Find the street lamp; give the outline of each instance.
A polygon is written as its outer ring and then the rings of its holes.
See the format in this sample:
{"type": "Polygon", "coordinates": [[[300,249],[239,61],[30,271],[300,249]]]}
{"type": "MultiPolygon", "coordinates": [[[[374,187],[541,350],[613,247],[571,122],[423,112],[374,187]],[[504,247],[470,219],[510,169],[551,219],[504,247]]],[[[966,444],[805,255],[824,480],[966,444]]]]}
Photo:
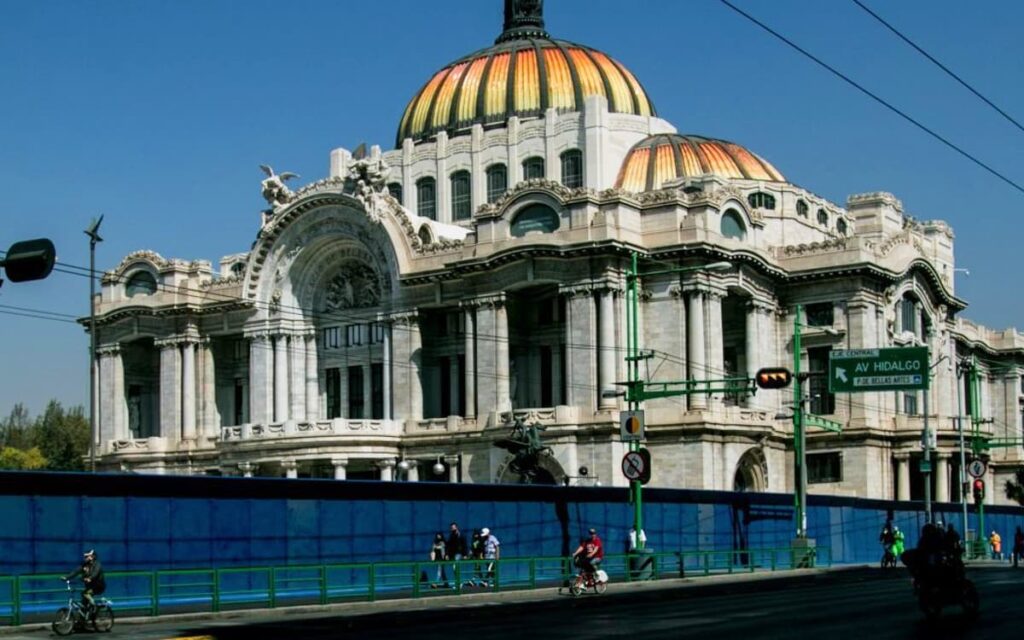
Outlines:
{"type": "MultiPolygon", "coordinates": [[[[638,280],[642,277],[667,274],[674,274],[698,271],[722,271],[732,269],[734,265],[727,261],[719,261],[703,265],[696,265],[684,267],[672,267],[641,273],[638,269],[638,253],[634,251],[631,257],[631,267],[626,276],[628,301],[626,322],[627,326],[627,360],[629,372],[626,395],[630,411],[638,411],[640,403],[645,399],[639,372],[639,362],[641,358],[639,347],[638,316],[639,309],[638,280]]],[[[634,508],[634,527],[637,532],[642,531],[642,484],[639,479],[631,481],[631,495],[634,508]]],[[[641,448],[638,439],[629,442],[629,451],[637,451],[641,448]]],[[[689,391],[670,392],[664,391],[653,397],[663,397],[670,394],[681,395],[689,391]]],[[[638,540],[637,548],[642,549],[644,545],[642,540],[638,540]]],[[[607,398],[609,391],[601,390],[602,395],[607,398]]]]}
{"type": "Polygon", "coordinates": [[[90,321],[90,347],[89,370],[90,390],[89,394],[90,412],[90,471],[95,472],[96,466],[97,423],[96,418],[96,344],[95,309],[95,249],[97,244],[104,240],[98,235],[98,230],[103,220],[103,214],[92,220],[89,226],[84,232],[89,238],[90,260],[89,276],[90,286],[89,299],[90,321]]]}

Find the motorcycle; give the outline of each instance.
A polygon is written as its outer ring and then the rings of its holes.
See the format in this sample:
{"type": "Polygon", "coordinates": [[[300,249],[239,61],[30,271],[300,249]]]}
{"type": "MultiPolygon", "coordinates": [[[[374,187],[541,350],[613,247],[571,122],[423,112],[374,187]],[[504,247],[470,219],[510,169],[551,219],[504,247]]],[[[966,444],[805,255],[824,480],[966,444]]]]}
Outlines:
{"type": "Polygon", "coordinates": [[[934,620],[940,617],[943,607],[960,606],[967,617],[972,620],[978,617],[980,610],[980,599],[974,583],[966,577],[947,577],[943,579],[921,580],[915,580],[915,589],[918,600],[919,607],[929,620],[934,620]]]}

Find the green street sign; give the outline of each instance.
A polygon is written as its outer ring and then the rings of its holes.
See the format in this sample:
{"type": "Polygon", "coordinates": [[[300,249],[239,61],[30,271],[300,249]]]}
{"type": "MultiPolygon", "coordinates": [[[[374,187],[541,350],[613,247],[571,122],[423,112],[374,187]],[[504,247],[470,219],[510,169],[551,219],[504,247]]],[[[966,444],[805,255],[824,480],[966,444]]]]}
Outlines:
{"type": "Polygon", "coordinates": [[[830,353],[828,378],[830,393],[853,393],[892,390],[924,390],[929,388],[929,359],[927,347],[904,347],[857,350],[837,350],[830,353]]]}

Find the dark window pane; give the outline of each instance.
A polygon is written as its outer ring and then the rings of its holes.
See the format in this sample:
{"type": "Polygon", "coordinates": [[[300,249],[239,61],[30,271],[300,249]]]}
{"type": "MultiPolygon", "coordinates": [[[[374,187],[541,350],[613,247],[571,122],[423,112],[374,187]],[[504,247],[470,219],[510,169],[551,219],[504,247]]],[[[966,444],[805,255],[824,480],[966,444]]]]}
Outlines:
{"type": "Polygon", "coordinates": [[[452,174],[451,181],[452,205],[452,216],[453,220],[465,220],[470,218],[472,211],[470,175],[468,171],[459,171],[452,174]]]}
{"type": "Polygon", "coordinates": [[[544,158],[538,156],[534,156],[525,160],[523,163],[523,174],[525,180],[538,179],[543,179],[545,176],[544,158]]]}
{"type": "Polygon", "coordinates": [[[436,186],[434,178],[421,178],[417,183],[417,215],[431,219],[436,219],[436,186]]]}
{"type": "Polygon", "coordinates": [[[403,199],[402,187],[400,183],[394,182],[387,184],[387,189],[390,195],[396,199],[400,204],[404,204],[403,199]]]}
{"type": "MultiPolygon", "coordinates": [[[[813,375],[809,377],[810,409],[811,413],[822,415],[827,415],[835,412],[835,395],[828,392],[828,384],[827,375],[813,375]]],[[[809,368],[810,373],[827,373],[831,347],[819,347],[807,349],[809,368]]]]}
{"type": "Polygon", "coordinates": [[[533,204],[524,208],[521,212],[517,214],[512,224],[511,233],[513,237],[521,237],[528,232],[537,230],[547,233],[558,229],[560,225],[558,214],[548,206],[541,204],[533,204]]]}
{"type": "Polygon", "coordinates": [[[341,388],[340,369],[336,368],[327,368],[325,372],[326,398],[327,419],[341,418],[341,388]]]}
{"type": "Polygon", "coordinates": [[[801,199],[797,201],[796,209],[797,207],[797,214],[802,217],[808,217],[809,213],[809,209],[808,204],[803,200],[801,199]]]}
{"type": "Polygon", "coordinates": [[[487,177],[487,200],[490,204],[496,201],[507,191],[507,168],[503,163],[489,166],[486,173],[487,177]]]}
{"type": "Polygon", "coordinates": [[[126,285],[126,296],[131,297],[138,295],[150,295],[156,292],[157,286],[155,277],[147,271],[139,271],[132,275],[129,279],[126,285]]]}
{"type": "Polygon", "coordinates": [[[819,209],[817,213],[817,217],[818,223],[824,225],[828,225],[829,220],[828,213],[823,209],[819,209]]]}
{"type": "Polygon", "coordinates": [[[739,214],[733,209],[728,209],[722,216],[720,231],[722,236],[741,240],[745,238],[745,226],[739,214]]]}
{"type": "Polygon", "coordinates": [[[363,367],[359,366],[352,366],[348,368],[348,400],[349,408],[348,419],[364,419],[364,406],[363,367]]]}
{"type": "Polygon", "coordinates": [[[562,184],[567,187],[572,188],[582,187],[583,183],[582,153],[578,150],[571,150],[563,153],[561,157],[562,167],[562,184]]]}
{"type": "Polygon", "coordinates": [[[832,326],[834,322],[834,306],[832,302],[810,304],[806,306],[806,322],[808,326],[832,326]]]}
{"type": "Polygon", "coordinates": [[[829,452],[827,453],[808,453],[806,457],[807,469],[808,483],[819,483],[842,482],[842,457],[840,452],[829,452]]]}
{"type": "Polygon", "coordinates": [[[384,370],[382,363],[373,363],[371,366],[371,373],[372,411],[371,418],[376,419],[383,419],[384,415],[384,397],[383,392],[384,370]]]}

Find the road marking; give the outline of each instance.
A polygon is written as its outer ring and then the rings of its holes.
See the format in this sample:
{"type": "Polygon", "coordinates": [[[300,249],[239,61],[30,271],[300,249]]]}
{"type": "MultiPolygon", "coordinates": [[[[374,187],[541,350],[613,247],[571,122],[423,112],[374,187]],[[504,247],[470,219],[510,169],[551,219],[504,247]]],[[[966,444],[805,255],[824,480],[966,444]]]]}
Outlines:
{"type": "Polygon", "coordinates": [[[216,636],[206,635],[200,636],[185,636],[166,638],[163,640],[216,640],[216,636]]]}

